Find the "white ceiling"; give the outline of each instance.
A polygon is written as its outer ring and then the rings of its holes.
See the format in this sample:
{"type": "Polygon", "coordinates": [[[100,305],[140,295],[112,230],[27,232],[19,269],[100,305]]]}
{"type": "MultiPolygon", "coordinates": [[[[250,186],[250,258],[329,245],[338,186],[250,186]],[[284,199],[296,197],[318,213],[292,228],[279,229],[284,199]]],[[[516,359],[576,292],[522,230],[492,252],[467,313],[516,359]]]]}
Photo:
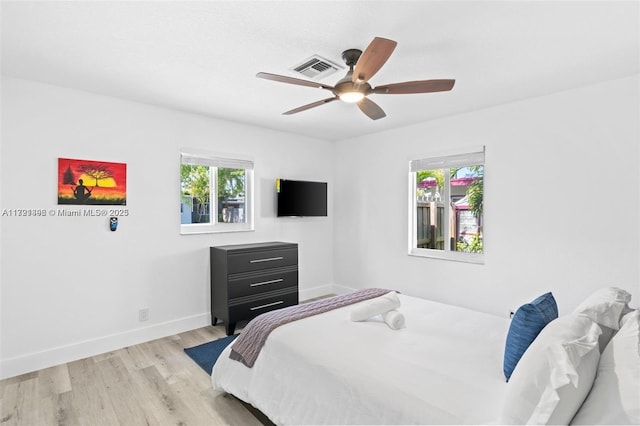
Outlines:
{"type": "MultiPolygon", "coordinates": [[[[29,79],[329,140],[338,140],[409,125],[414,123],[640,73],[640,4],[636,1],[362,1],[233,1],[96,2],[92,1],[1,2],[1,63],[3,75],[29,79]],[[280,113],[333,95],[326,90],[285,84],[254,77],[260,71],[304,78],[288,69],[316,53],[342,65],[341,52],[351,47],[363,50],[375,36],[393,39],[399,43],[386,65],[370,80],[372,86],[412,80],[455,78],[457,83],[451,92],[405,95],[370,95],[385,110],[387,117],[374,122],[361,113],[355,105],[335,102],[287,117],[280,113]]],[[[347,71],[341,71],[319,81],[332,86],[347,71]]]]}

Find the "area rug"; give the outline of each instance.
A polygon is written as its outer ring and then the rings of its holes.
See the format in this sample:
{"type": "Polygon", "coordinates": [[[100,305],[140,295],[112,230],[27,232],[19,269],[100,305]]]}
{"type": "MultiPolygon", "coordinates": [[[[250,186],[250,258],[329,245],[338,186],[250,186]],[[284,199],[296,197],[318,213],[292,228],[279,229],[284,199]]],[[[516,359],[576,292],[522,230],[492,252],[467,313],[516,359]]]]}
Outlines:
{"type": "Polygon", "coordinates": [[[211,376],[213,366],[223,350],[239,335],[235,334],[230,336],[225,337],[193,347],[184,349],[185,353],[204,370],[211,376]]]}

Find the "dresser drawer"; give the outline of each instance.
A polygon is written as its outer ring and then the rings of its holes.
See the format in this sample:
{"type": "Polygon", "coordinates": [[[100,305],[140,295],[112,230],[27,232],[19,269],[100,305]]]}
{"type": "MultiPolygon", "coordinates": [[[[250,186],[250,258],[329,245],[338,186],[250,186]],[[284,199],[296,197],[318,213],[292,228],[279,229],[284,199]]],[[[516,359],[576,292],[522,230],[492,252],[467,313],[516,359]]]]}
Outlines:
{"type": "Polygon", "coordinates": [[[289,287],[297,287],[298,279],[298,271],[296,266],[280,268],[251,273],[238,274],[229,276],[228,283],[228,295],[229,299],[258,294],[289,287]]]}
{"type": "Polygon", "coordinates": [[[286,248],[282,249],[244,252],[236,253],[230,253],[228,257],[228,270],[229,274],[254,271],[287,266],[297,265],[298,261],[298,255],[297,248],[286,248]]]}
{"type": "Polygon", "coordinates": [[[229,314],[231,318],[246,319],[251,319],[263,313],[282,308],[298,304],[297,286],[294,291],[278,291],[266,293],[257,297],[248,297],[234,300],[229,302],[229,314]]]}
{"type": "Polygon", "coordinates": [[[221,319],[224,323],[227,336],[234,333],[237,322],[251,319],[265,312],[298,304],[298,243],[271,241],[267,242],[215,246],[210,248],[211,292],[211,318],[213,327],[221,319]]]}

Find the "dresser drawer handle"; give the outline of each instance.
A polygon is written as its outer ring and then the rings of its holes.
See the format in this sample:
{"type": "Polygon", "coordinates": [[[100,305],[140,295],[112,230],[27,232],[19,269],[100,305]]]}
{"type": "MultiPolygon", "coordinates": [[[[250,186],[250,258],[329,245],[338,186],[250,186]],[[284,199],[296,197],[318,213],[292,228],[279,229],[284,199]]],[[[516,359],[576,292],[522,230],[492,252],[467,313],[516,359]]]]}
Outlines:
{"type": "Polygon", "coordinates": [[[281,256],[280,257],[266,258],[260,259],[250,260],[250,263],[255,263],[268,262],[273,261],[282,260],[285,258],[281,256]]]}
{"type": "Polygon", "coordinates": [[[260,309],[277,305],[282,304],[285,302],[283,301],[279,301],[275,302],[259,306],[249,308],[252,311],[260,309]]]}
{"type": "Polygon", "coordinates": [[[259,286],[270,284],[278,283],[284,281],[284,279],[274,279],[276,280],[271,280],[262,282],[254,283],[250,284],[250,287],[254,287],[259,286]]]}

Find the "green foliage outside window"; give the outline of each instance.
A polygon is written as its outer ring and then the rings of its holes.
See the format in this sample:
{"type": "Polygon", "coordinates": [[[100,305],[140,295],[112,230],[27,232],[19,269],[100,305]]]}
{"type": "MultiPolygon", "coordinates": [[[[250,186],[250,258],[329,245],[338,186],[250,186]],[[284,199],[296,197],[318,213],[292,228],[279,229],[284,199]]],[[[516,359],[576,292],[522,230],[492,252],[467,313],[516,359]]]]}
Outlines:
{"type": "MultiPolygon", "coordinates": [[[[484,166],[480,165],[468,167],[475,178],[467,189],[466,193],[469,210],[473,213],[476,218],[482,218],[483,212],[483,190],[484,186],[483,181],[484,166]]],[[[479,227],[479,233],[473,236],[471,242],[463,241],[456,242],[458,251],[473,253],[483,253],[482,225],[480,222],[479,227]]]]}
{"type": "Polygon", "coordinates": [[[483,178],[484,166],[473,166],[469,168],[477,177],[469,186],[467,190],[467,196],[470,210],[473,212],[476,217],[480,217],[483,213],[483,178]]]}
{"type": "Polygon", "coordinates": [[[189,165],[181,164],[181,191],[182,199],[193,211],[194,223],[209,222],[210,180],[209,166],[195,165],[189,165]]]}
{"type": "MultiPolygon", "coordinates": [[[[183,201],[193,212],[192,223],[209,223],[211,212],[211,167],[202,165],[189,165],[181,164],[181,197],[183,201]]],[[[236,169],[217,167],[217,198],[216,202],[222,202],[231,199],[236,199],[245,196],[245,169],[236,169]]],[[[221,220],[221,211],[219,215],[221,220]]]]}
{"type": "Polygon", "coordinates": [[[421,170],[416,173],[416,180],[418,184],[424,180],[428,178],[432,178],[436,180],[437,186],[439,188],[443,188],[444,184],[444,169],[436,169],[434,170],[421,170]]]}
{"type": "Polygon", "coordinates": [[[218,168],[218,197],[220,200],[231,199],[245,196],[245,169],[218,168]]]}
{"type": "MultiPolygon", "coordinates": [[[[476,218],[481,218],[483,214],[483,181],[484,165],[467,166],[469,174],[474,178],[466,191],[466,195],[469,208],[476,218]]],[[[437,186],[435,190],[441,193],[445,184],[444,174],[446,169],[433,169],[431,170],[421,170],[416,172],[416,183],[419,184],[426,179],[431,178],[435,180],[437,186]]],[[[483,249],[482,228],[480,223],[479,233],[473,237],[471,241],[464,240],[456,242],[456,247],[457,251],[472,253],[483,253],[483,249]]],[[[449,168],[450,178],[454,178],[462,168],[449,168]]]]}

